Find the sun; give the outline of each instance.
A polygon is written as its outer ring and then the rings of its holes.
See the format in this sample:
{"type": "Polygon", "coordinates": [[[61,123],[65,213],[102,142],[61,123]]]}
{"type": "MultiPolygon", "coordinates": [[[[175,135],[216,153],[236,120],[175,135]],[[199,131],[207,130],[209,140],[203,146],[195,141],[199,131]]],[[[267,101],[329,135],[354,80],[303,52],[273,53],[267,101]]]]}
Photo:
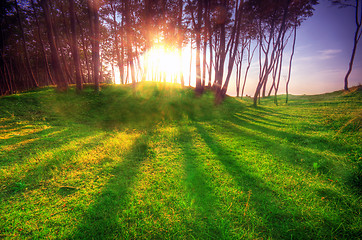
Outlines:
{"type": "MultiPolygon", "coordinates": [[[[196,76],[195,69],[195,51],[190,51],[190,46],[186,46],[182,48],[181,53],[178,48],[158,43],[140,55],[139,61],[140,69],[138,81],[148,81],[167,82],[181,84],[181,76],[183,79],[185,85],[195,85],[195,80],[196,76]]],[[[111,70],[113,71],[114,81],[117,84],[121,84],[119,67],[115,67],[111,70]]],[[[125,72],[125,76],[128,76],[127,72],[125,72]]],[[[125,68],[125,71],[129,70],[125,68]]]]}
{"type": "Polygon", "coordinates": [[[175,82],[179,81],[180,76],[182,71],[182,60],[181,55],[177,48],[173,48],[162,45],[158,45],[153,47],[147,51],[144,55],[144,67],[146,76],[146,80],[151,81],[156,81],[175,82]]]}

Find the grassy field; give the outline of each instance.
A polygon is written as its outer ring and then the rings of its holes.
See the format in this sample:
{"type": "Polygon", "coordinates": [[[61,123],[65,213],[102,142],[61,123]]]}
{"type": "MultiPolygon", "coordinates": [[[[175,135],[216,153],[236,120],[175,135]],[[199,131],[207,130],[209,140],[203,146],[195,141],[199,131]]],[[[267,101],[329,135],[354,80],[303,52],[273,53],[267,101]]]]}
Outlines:
{"type": "Polygon", "coordinates": [[[254,108],[250,99],[227,98],[222,105],[215,107],[211,92],[195,99],[192,89],[181,89],[166,85],[140,84],[133,90],[124,86],[104,86],[98,95],[89,88],[78,96],[73,89],[66,93],[56,93],[51,87],[0,98],[0,238],[9,239],[298,239],[360,239],[362,232],[361,206],[362,162],[361,128],[362,122],[362,92],[356,88],[349,92],[337,92],[313,96],[290,96],[288,105],[283,104],[283,95],[278,106],[273,105],[273,98],[262,99],[261,107],[254,108]]]}

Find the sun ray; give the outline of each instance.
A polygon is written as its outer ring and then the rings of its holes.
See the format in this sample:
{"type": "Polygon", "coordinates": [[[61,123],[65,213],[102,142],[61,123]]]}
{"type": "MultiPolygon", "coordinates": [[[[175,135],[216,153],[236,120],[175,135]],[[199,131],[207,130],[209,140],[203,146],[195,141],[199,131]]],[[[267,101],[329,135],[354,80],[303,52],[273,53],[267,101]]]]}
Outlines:
{"type": "Polygon", "coordinates": [[[181,67],[182,66],[181,62],[182,60],[178,50],[175,48],[168,47],[163,45],[157,45],[148,50],[144,55],[144,63],[147,70],[146,75],[146,80],[151,81],[156,81],[175,82],[179,81],[180,75],[182,70],[181,67]]]}

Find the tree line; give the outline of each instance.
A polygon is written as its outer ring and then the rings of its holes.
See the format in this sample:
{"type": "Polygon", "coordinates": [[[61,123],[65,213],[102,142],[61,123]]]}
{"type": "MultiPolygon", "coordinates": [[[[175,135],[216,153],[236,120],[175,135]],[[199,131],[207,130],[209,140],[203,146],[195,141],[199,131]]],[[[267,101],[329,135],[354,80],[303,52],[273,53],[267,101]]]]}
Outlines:
{"type": "MultiPolygon", "coordinates": [[[[70,84],[75,84],[78,92],[82,90],[84,84],[93,84],[98,92],[102,82],[113,83],[114,68],[119,68],[119,77],[121,84],[134,84],[145,79],[148,71],[147,66],[142,64],[141,56],[154,45],[156,39],[166,46],[176,49],[181,57],[186,46],[194,49],[196,77],[195,93],[200,96],[206,87],[215,91],[215,102],[220,103],[225,96],[234,72],[237,96],[243,96],[249,68],[253,58],[259,61],[259,76],[253,97],[256,106],[260,97],[275,95],[275,101],[279,89],[283,62],[287,62],[289,66],[287,74],[286,89],[287,94],[291,73],[297,30],[304,20],[312,15],[318,0],[122,0],[26,0],[5,0],[0,3],[0,24],[1,28],[0,47],[0,94],[4,95],[42,86],[55,85],[59,91],[65,91],[70,84]],[[284,51],[289,43],[292,50],[287,57],[284,51]]],[[[186,82],[182,73],[175,79],[184,86],[186,82]]]]}

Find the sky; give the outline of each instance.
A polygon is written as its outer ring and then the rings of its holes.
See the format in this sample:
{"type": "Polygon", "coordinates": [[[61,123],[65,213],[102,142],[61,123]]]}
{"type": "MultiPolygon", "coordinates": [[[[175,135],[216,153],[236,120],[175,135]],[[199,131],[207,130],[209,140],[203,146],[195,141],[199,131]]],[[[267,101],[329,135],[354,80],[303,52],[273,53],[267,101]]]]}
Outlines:
{"type": "MultiPolygon", "coordinates": [[[[354,17],[354,8],[345,8],[341,9],[336,6],[332,6],[328,0],[321,0],[319,4],[315,7],[314,15],[303,22],[297,31],[297,36],[295,52],[293,60],[291,80],[289,87],[289,92],[296,95],[305,94],[319,94],[343,89],[344,79],[348,66],[352,51],[354,34],[356,27],[354,17]]],[[[349,78],[349,86],[354,86],[362,83],[362,47],[360,42],[356,53],[355,60],[352,72],[349,78]]],[[[254,93],[259,67],[256,61],[252,66],[252,71],[246,86],[246,92],[249,96],[254,93]]],[[[280,93],[285,93],[285,81],[287,73],[287,68],[282,75],[280,93]]],[[[235,95],[235,86],[230,86],[229,95],[235,95]]],[[[286,55],[290,55],[290,51],[286,50],[286,55]]],[[[288,57],[282,61],[289,62],[288,57]]]]}

